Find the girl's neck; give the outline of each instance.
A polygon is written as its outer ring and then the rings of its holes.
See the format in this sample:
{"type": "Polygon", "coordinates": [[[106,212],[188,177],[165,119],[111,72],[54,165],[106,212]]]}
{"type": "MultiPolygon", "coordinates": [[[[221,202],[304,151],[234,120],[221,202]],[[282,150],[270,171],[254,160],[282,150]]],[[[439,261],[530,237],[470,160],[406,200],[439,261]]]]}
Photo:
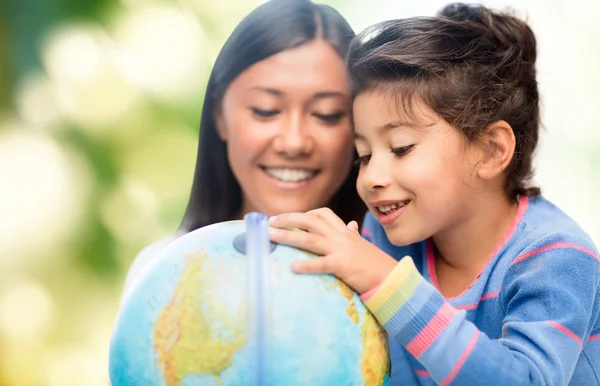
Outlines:
{"type": "Polygon", "coordinates": [[[499,197],[495,200],[486,199],[481,201],[466,220],[443,232],[433,236],[436,272],[441,289],[445,296],[454,296],[462,292],[472,283],[487,264],[491,256],[509,231],[517,214],[518,204],[507,198],[499,197]]]}

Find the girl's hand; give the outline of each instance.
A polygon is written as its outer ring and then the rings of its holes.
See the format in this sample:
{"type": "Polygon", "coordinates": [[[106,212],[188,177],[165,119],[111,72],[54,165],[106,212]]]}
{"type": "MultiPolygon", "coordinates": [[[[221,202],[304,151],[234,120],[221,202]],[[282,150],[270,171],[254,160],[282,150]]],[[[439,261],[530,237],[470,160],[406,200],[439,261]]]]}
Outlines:
{"type": "Polygon", "coordinates": [[[328,273],[336,276],[357,292],[361,294],[375,287],[383,281],[396,265],[397,261],[360,236],[357,223],[353,221],[346,225],[330,208],[321,208],[304,213],[288,213],[269,218],[271,241],[292,246],[323,256],[306,261],[297,261],[292,264],[292,269],[297,273],[328,273]],[[290,230],[285,228],[298,228],[307,232],[290,230]]]}

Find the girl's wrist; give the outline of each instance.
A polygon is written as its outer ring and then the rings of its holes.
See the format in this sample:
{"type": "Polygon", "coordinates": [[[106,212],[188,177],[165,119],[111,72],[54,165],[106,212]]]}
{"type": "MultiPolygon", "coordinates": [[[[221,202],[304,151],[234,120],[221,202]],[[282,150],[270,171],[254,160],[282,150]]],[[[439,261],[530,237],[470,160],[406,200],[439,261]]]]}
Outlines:
{"type": "Polygon", "coordinates": [[[367,287],[368,289],[361,294],[360,297],[363,301],[367,299],[377,292],[379,288],[384,282],[395,267],[397,263],[396,260],[388,256],[385,256],[389,258],[382,261],[377,270],[371,285],[367,287]]]}

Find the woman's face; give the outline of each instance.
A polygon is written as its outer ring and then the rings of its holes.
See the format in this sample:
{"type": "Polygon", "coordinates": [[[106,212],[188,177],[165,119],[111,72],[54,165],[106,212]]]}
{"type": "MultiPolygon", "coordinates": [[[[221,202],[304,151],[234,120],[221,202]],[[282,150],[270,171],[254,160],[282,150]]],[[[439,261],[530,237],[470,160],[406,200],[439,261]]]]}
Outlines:
{"type": "Polygon", "coordinates": [[[242,215],[251,211],[262,212],[270,216],[284,212],[306,211],[327,205],[332,197],[338,190],[350,171],[353,151],[353,138],[350,123],[350,92],[342,59],[329,44],[321,40],[315,40],[295,48],[283,51],[253,65],[235,79],[226,91],[219,110],[215,115],[220,137],[227,142],[228,158],[234,174],[241,186],[244,198],[242,215]]]}

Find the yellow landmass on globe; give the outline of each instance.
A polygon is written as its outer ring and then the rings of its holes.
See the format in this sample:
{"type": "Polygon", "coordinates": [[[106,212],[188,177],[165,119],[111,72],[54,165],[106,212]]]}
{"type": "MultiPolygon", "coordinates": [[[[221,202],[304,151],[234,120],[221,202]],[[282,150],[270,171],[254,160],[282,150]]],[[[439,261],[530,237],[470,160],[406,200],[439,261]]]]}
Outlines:
{"type": "Polygon", "coordinates": [[[383,385],[385,378],[388,374],[390,369],[390,364],[387,334],[371,313],[365,310],[364,319],[361,328],[361,335],[363,344],[361,370],[366,386],[378,386],[383,385]]]}
{"type": "Polygon", "coordinates": [[[166,386],[180,386],[185,376],[192,374],[207,375],[213,375],[220,385],[220,374],[231,365],[235,352],[245,344],[246,340],[244,325],[244,315],[228,315],[221,310],[211,309],[209,301],[203,302],[208,308],[205,313],[200,306],[201,302],[199,297],[207,293],[207,279],[201,276],[205,268],[206,252],[188,258],[170,304],[160,313],[156,321],[153,334],[155,348],[166,386]],[[218,326],[211,322],[211,320],[218,321],[218,326]]]}
{"type": "MultiPolygon", "coordinates": [[[[369,311],[365,308],[363,322],[361,326],[361,337],[363,344],[361,363],[361,372],[366,386],[381,386],[389,373],[390,367],[389,352],[387,336],[385,331],[369,311]]],[[[358,323],[359,316],[354,299],[354,292],[340,280],[336,278],[340,292],[349,302],[346,311],[354,323],[358,323]]]]}
{"type": "Polygon", "coordinates": [[[337,279],[341,294],[347,299],[349,303],[346,309],[346,312],[354,323],[358,323],[359,317],[354,300],[354,292],[345,284],[341,280],[337,279]]]}

